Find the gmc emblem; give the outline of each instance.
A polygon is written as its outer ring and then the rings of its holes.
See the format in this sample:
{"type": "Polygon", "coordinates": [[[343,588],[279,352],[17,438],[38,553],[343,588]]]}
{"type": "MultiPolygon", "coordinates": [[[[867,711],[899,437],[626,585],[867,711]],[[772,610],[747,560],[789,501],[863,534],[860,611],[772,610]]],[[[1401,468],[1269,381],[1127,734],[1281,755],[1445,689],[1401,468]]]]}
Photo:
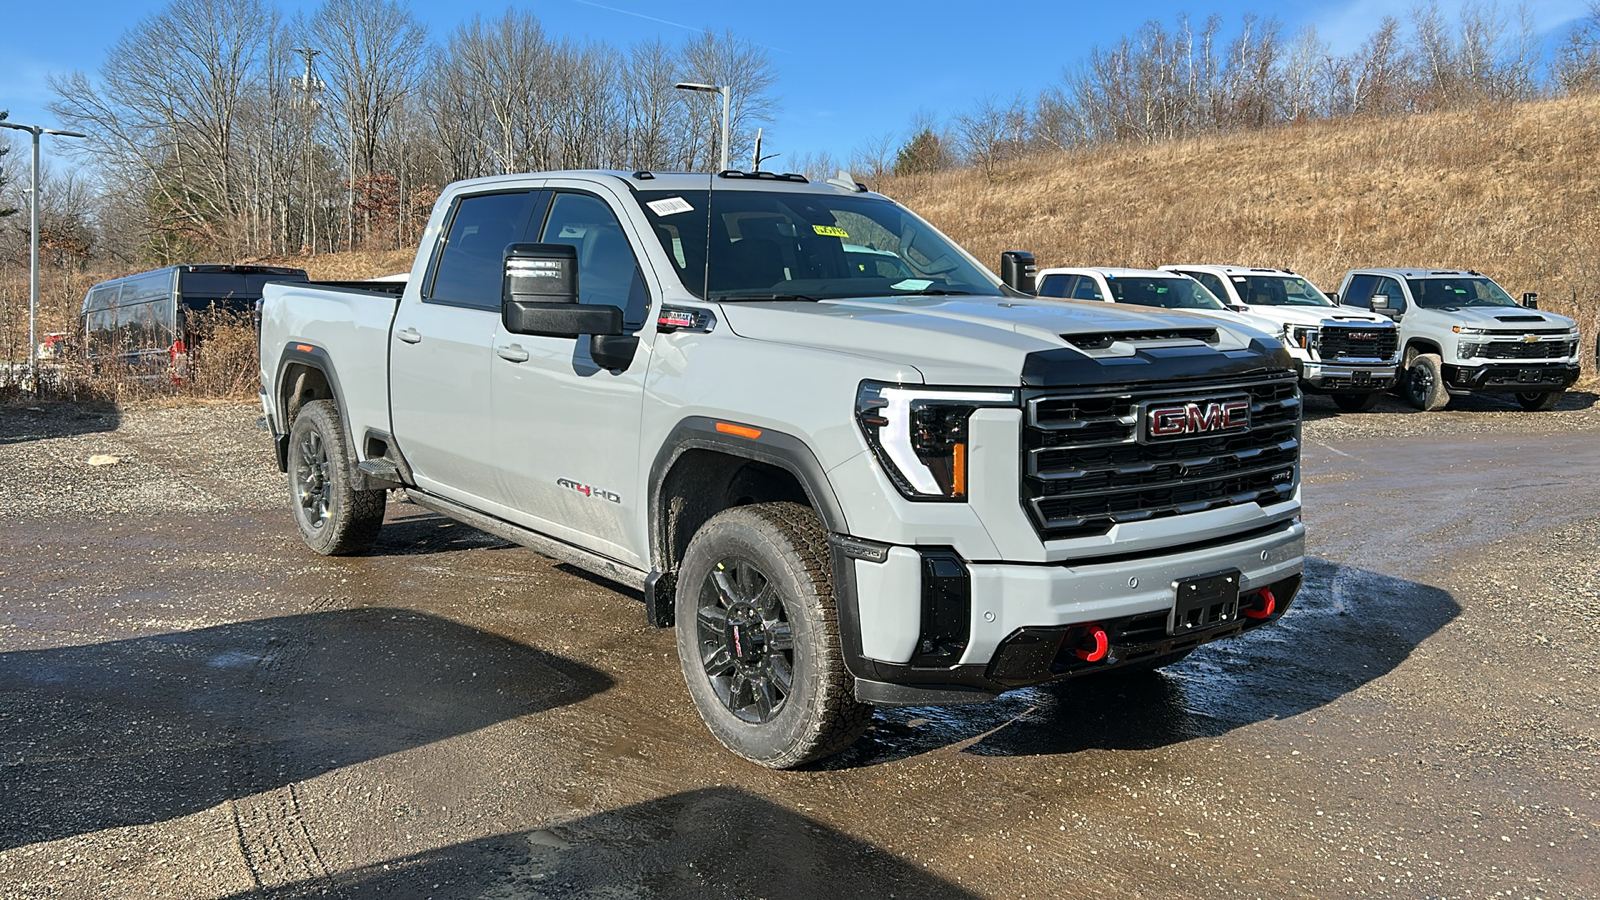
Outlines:
{"type": "Polygon", "coordinates": [[[1151,404],[1145,407],[1145,425],[1143,435],[1148,441],[1242,430],[1249,428],[1249,401],[1241,398],[1216,400],[1168,405],[1151,404]]]}
{"type": "Polygon", "coordinates": [[[1376,340],[1378,336],[1376,333],[1370,332],[1353,332],[1348,334],[1348,338],[1352,340],[1376,340]]]}

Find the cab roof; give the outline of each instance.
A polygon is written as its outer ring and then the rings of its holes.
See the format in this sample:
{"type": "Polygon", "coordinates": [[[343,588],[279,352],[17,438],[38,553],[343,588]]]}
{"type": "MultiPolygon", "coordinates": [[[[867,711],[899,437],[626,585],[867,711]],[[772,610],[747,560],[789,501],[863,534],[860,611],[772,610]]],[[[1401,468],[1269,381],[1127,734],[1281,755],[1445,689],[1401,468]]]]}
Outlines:
{"type": "Polygon", "coordinates": [[[1038,270],[1035,277],[1041,277],[1052,274],[1098,274],[1111,279],[1122,277],[1147,277],[1181,279],[1187,279],[1185,275],[1176,272],[1125,267],[1080,266],[1078,267],[1054,267],[1038,270]]]}
{"type": "Polygon", "coordinates": [[[1161,266],[1162,270],[1168,271],[1180,269],[1191,269],[1202,270],[1227,276],[1244,275],[1275,275],[1295,277],[1302,277],[1291,270],[1266,267],[1252,267],[1232,265],[1198,264],[1177,264],[1161,266]]]}
{"type": "Polygon", "coordinates": [[[1392,276],[1408,279],[1414,279],[1435,277],[1439,278],[1454,277],[1485,277],[1481,273],[1471,270],[1430,269],[1426,268],[1363,268],[1350,270],[1348,274],[1372,274],[1392,276]]]}
{"type": "Polygon", "coordinates": [[[733,170],[715,173],[654,172],[647,170],[562,170],[490,176],[462,181],[456,186],[457,190],[469,190],[475,187],[521,182],[531,179],[570,178],[601,182],[619,183],[632,191],[683,191],[704,190],[714,185],[716,191],[733,190],[791,191],[799,193],[832,194],[864,194],[878,197],[862,183],[836,176],[831,180],[812,181],[799,174],[763,172],[750,173],[733,170]]]}

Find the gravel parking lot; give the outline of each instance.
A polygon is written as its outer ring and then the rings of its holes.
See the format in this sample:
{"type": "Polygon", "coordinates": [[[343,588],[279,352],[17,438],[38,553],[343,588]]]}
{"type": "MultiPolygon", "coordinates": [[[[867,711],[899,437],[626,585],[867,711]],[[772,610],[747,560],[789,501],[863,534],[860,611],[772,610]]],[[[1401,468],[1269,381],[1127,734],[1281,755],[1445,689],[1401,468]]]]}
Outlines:
{"type": "Polygon", "coordinates": [[[646,627],[636,595],[393,498],[379,546],[363,558],[321,559],[300,544],[254,406],[3,408],[0,425],[0,897],[35,898],[298,896],[675,898],[950,897],[1600,897],[1600,409],[1592,392],[1575,390],[1555,412],[1529,414],[1494,399],[1458,399],[1448,411],[1421,415],[1389,398],[1373,413],[1345,416],[1312,397],[1304,430],[1308,579],[1298,603],[1278,626],[1204,649],[1157,676],[1018,691],[982,708],[881,710],[861,744],[813,771],[771,773],[728,756],[701,725],[682,687],[671,632],[646,627]]]}

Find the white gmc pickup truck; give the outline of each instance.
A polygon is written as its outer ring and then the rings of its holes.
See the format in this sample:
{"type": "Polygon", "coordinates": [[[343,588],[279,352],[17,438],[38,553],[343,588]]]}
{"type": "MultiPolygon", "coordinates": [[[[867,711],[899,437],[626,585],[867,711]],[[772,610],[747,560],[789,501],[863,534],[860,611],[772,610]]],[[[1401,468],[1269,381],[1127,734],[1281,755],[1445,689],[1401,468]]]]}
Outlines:
{"type": "Polygon", "coordinates": [[[676,626],[681,667],[693,700],[712,733],[737,755],[772,768],[799,765],[845,748],[865,730],[873,704],[969,704],[1022,685],[1164,666],[1204,644],[1281,618],[1300,586],[1305,534],[1300,518],[1300,399],[1293,362],[1279,341],[1214,320],[1032,298],[1031,256],[1006,253],[1001,280],[908,209],[845,179],[817,185],[798,176],[564,172],[487,178],[451,185],[437,203],[407,282],[267,287],[261,326],[261,397],[301,535],[318,553],[361,553],[379,534],[387,490],[404,489],[415,503],[643,591],[649,621],[676,626]]]}

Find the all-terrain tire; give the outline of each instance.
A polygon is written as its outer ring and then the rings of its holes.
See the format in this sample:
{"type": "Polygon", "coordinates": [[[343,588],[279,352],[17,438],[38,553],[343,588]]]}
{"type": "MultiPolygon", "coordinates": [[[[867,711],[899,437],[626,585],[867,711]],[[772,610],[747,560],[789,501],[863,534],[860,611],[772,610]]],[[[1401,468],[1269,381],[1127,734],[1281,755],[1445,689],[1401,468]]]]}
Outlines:
{"type": "Polygon", "coordinates": [[[299,410],[290,428],[287,470],[291,509],[304,542],[313,550],[322,555],[350,555],[366,551],[375,540],[384,521],[386,490],[353,490],[350,474],[352,459],[335,402],[322,399],[307,403],[299,410]]]}
{"type": "Polygon", "coordinates": [[[1433,411],[1443,408],[1449,401],[1449,394],[1444,382],[1441,357],[1437,354],[1419,354],[1413,357],[1403,376],[1402,390],[1408,402],[1417,409],[1424,411],[1433,411]]]}
{"type": "Polygon", "coordinates": [[[814,511],[798,503],[761,503],[727,510],[713,517],[692,537],[680,569],[675,598],[677,641],[681,666],[692,700],[714,736],[732,752],[752,762],[774,769],[792,768],[835,754],[854,743],[870,723],[872,707],[855,699],[853,679],[845,668],[839,637],[827,533],[814,511]]]}
{"type": "Polygon", "coordinates": [[[1376,406],[1381,396],[1381,392],[1369,392],[1365,393],[1336,393],[1332,395],[1334,401],[1341,411],[1348,412],[1368,412],[1376,406]]]}
{"type": "Polygon", "coordinates": [[[1554,409],[1559,402],[1564,392],[1560,391],[1550,391],[1548,392],[1520,392],[1515,394],[1516,399],[1523,409],[1530,411],[1548,411],[1554,409]]]}

